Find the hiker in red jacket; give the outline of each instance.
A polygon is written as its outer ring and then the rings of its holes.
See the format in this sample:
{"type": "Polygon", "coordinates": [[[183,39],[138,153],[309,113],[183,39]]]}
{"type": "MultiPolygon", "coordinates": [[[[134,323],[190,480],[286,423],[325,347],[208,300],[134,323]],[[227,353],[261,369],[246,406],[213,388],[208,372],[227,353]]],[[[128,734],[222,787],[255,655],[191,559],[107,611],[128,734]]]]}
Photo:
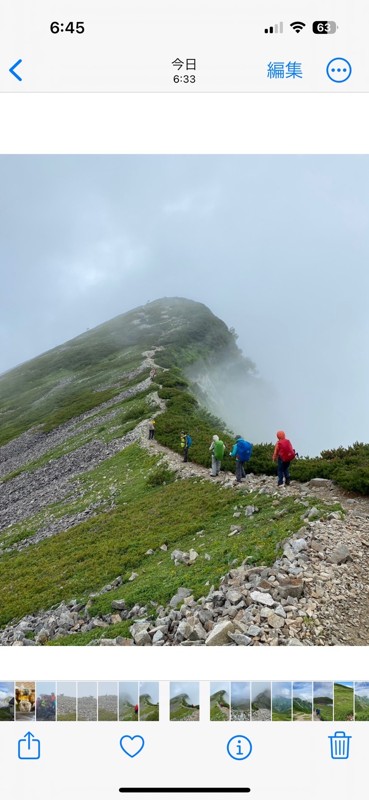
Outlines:
{"type": "Polygon", "coordinates": [[[291,462],[295,457],[295,452],[290,441],[286,437],[284,431],[277,431],[277,442],[274,449],[273,460],[277,460],[278,472],[278,486],[283,486],[283,479],[285,480],[285,484],[287,487],[290,483],[290,479],[289,466],[291,462]]]}

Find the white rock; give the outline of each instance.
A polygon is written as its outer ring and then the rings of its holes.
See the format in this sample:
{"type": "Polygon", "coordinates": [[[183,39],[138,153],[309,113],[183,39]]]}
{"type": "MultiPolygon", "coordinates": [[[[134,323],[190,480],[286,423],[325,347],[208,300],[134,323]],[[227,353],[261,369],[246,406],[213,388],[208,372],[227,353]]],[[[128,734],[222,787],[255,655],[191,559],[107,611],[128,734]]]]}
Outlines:
{"type": "Polygon", "coordinates": [[[275,602],[270,594],[262,592],[256,590],[252,592],[251,591],[250,596],[253,601],[269,607],[275,606],[275,602]]]}

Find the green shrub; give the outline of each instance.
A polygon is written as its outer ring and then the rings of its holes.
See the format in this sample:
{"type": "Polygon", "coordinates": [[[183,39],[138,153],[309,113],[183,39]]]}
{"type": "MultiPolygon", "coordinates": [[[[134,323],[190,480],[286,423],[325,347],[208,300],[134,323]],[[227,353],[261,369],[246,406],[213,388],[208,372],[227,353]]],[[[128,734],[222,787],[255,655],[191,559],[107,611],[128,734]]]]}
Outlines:
{"type": "Polygon", "coordinates": [[[172,471],[162,465],[161,467],[159,467],[148,476],[147,482],[148,486],[152,487],[169,484],[175,480],[175,475],[172,471]]]}

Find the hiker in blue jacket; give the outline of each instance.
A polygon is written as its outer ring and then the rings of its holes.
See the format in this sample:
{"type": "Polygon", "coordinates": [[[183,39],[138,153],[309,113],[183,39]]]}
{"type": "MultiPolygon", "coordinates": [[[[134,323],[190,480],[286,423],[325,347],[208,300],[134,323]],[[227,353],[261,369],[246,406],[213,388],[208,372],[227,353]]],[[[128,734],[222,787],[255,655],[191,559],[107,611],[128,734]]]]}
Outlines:
{"type": "Polygon", "coordinates": [[[180,445],[183,450],[183,461],[186,462],[188,461],[188,450],[192,443],[192,439],[190,435],[183,431],[181,432],[180,441],[180,445]]]}
{"type": "Polygon", "coordinates": [[[242,482],[246,476],[244,466],[250,459],[252,453],[253,445],[249,442],[245,440],[239,435],[237,435],[235,443],[229,455],[236,458],[236,482],[242,482]]]}

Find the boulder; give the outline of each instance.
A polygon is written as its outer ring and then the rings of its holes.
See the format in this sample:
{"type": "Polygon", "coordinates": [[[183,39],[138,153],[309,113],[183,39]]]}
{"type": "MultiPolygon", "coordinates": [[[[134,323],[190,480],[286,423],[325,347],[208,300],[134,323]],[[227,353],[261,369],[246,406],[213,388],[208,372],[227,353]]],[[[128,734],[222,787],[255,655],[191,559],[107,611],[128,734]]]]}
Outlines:
{"type": "Polygon", "coordinates": [[[176,608],[184,599],[192,594],[191,590],[185,587],[179,587],[176,593],[171,599],[169,603],[170,607],[172,608],[176,608]]]}
{"type": "Polygon", "coordinates": [[[245,646],[250,645],[251,641],[252,641],[250,637],[244,634],[238,633],[229,633],[228,636],[236,645],[241,646],[245,646]]]}
{"type": "Polygon", "coordinates": [[[308,482],[309,487],[326,488],[333,488],[333,483],[330,479],[326,479],[317,477],[312,479],[308,482]]]}
{"type": "Polygon", "coordinates": [[[152,644],[152,643],[151,639],[147,630],[143,630],[139,632],[138,632],[134,637],[135,644],[139,646],[147,646],[152,644]]]}
{"type": "Polygon", "coordinates": [[[288,597],[299,598],[303,595],[303,582],[302,578],[290,576],[290,577],[283,578],[280,580],[278,590],[279,590],[279,594],[282,598],[287,599],[288,597]]]}
{"type": "Polygon", "coordinates": [[[205,643],[206,646],[215,646],[229,644],[228,633],[234,633],[235,629],[234,623],[228,620],[224,620],[223,622],[217,623],[213,629],[206,638],[205,643]]]}
{"type": "Polygon", "coordinates": [[[328,562],[339,565],[353,560],[350,554],[350,552],[345,544],[339,544],[327,558],[328,562]]]}
{"type": "Polygon", "coordinates": [[[124,600],[122,599],[120,600],[116,600],[112,601],[111,606],[113,610],[117,610],[119,611],[126,610],[126,604],[124,600]]]}
{"type": "Polygon", "coordinates": [[[276,604],[272,596],[268,593],[255,590],[250,593],[250,596],[253,601],[269,607],[271,607],[276,604]]]}

